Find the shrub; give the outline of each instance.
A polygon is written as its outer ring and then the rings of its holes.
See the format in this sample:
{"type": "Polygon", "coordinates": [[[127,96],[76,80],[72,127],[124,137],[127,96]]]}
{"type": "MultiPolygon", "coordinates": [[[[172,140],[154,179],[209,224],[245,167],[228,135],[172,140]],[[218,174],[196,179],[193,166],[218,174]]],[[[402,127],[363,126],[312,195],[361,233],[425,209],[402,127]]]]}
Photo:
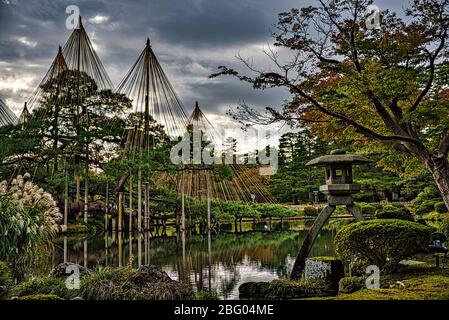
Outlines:
{"type": "Polygon", "coordinates": [[[359,290],[364,288],[365,284],[365,277],[359,276],[361,277],[347,277],[340,279],[339,284],[339,293],[346,293],[346,294],[355,292],[359,290]]]}
{"type": "Polygon", "coordinates": [[[425,220],[426,221],[437,221],[441,219],[442,217],[442,215],[434,211],[424,215],[423,217],[425,220]]]}
{"type": "Polygon", "coordinates": [[[434,205],[434,210],[439,213],[447,213],[448,211],[444,202],[442,201],[438,202],[437,201],[434,205]]]}
{"type": "Polygon", "coordinates": [[[416,198],[411,201],[411,202],[414,206],[418,206],[422,203],[427,200],[435,199],[440,197],[440,194],[438,190],[435,186],[431,186],[429,187],[425,187],[422,192],[420,192],[416,198]]]}
{"type": "Polygon", "coordinates": [[[417,206],[416,210],[416,214],[421,215],[423,215],[429,213],[433,211],[436,203],[439,202],[439,199],[431,199],[433,200],[428,200],[424,201],[417,206]]]}
{"type": "Polygon", "coordinates": [[[376,210],[375,216],[379,219],[397,219],[410,221],[414,221],[413,215],[411,214],[409,210],[404,207],[400,208],[392,205],[387,205],[389,206],[385,206],[382,210],[376,210]]]}
{"type": "Polygon", "coordinates": [[[304,215],[307,216],[314,217],[318,216],[318,210],[316,208],[311,206],[306,206],[308,207],[304,207],[304,215]]]}
{"type": "MultiPolygon", "coordinates": [[[[43,295],[55,295],[66,299],[70,299],[78,295],[79,290],[69,290],[66,286],[64,278],[57,278],[49,276],[39,278],[23,282],[16,286],[11,289],[10,295],[22,297],[20,296],[43,295]]],[[[82,279],[81,284],[82,286],[82,279]]]]}
{"type": "Polygon", "coordinates": [[[347,260],[357,260],[366,261],[379,267],[385,272],[393,271],[397,268],[399,261],[419,252],[426,250],[427,246],[430,242],[430,237],[432,229],[417,223],[395,219],[378,219],[374,220],[363,221],[347,225],[339,230],[334,240],[336,253],[341,258],[347,260]]]}
{"type": "Polygon", "coordinates": [[[443,233],[449,240],[449,218],[447,217],[445,217],[440,224],[439,228],[439,232],[443,233]]]}
{"type": "Polygon", "coordinates": [[[218,297],[217,293],[215,291],[211,291],[207,290],[205,291],[201,291],[199,292],[195,295],[193,300],[219,300],[218,297]]]}
{"type": "Polygon", "coordinates": [[[377,209],[374,205],[367,204],[361,207],[361,211],[363,215],[371,216],[374,215],[377,209]]]}
{"type": "Polygon", "coordinates": [[[56,295],[48,294],[37,294],[33,295],[30,295],[19,297],[13,300],[64,300],[64,299],[56,295]]]}
{"type": "Polygon", "coordinates": [[[12,278],[11,275],[10,270],[6,262],[0,261],[0,297],[2,297],[5,293],[12,282],[12,278]]]}
{"type": "Polygon", "coordinates": [[[62,216],[55,202],[50,194],[43,191],[32,182],[29,174],[25,174],[23,177],[19,175],[9,186],[6,181],[0,182],[0,260],[6,261],[10,266],[15,278],[21,278],[30,266],[35,263],[40,252],[44,252],[47,247],[51,244],[51,240],[56,234],[59,229],[58,222],[61,220],[62,216]]]}
{"type": "Polygon", "coordinates": [[[90,276],[86,277],[81,289],[81,296],[88,300],[187,300],[193,298],[193,293],[190,285],[173,280],[164,272],[153,266],[146,265],[141,267],[134,273],[130,267],[118,268],[106,268],[90,276]]]}
{"type": "Polygon", "coordinates": [[[239,294],[241,298],[272,299],[289,299],[333,295],[333,292],[326,281],[316,280],[309,280],[293,281],[289,279],[279,279],[271,282],[250,282],[244,283],[239,286],[239,294]]]}

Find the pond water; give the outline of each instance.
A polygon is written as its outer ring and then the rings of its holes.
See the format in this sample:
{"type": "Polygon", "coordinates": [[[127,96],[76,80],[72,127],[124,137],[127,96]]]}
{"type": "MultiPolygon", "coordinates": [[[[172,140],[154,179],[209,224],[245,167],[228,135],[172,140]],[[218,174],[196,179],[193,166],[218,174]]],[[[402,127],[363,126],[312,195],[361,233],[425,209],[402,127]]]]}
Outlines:
{"type": "MultiPolygon", "coordinates": [[[[170,234],[170,229],[164,237],[155,237],[148,233],[142,235],[125,233],[121,235],[117,233],[111,233],[91,238],[84,239],[75,237],[65,237],[57,239],[47,269],[65,261],[77,263],[93,269],[103,266],[122,266],[132,263],[135,268],[144,264],[153,264],[160,267],[173,279],[189,282],[195,291],[206,290],[210,288],[219,294],[220,299],[238,299],[238,288],[241,283],[252,281],[269,281],[287,276],[292,268],[294,260],[307,231],[302,227],[293,223],[284,223],[282,230],[267,231],[262,228],[242,228],[250,230],[244,232],[222,231],[217,234],[212,234],[209,241],[208,235],[185,235],[185,241],[182,235],[170,234]]],[[[332,231],[323,230],[318,237],[311,254],[313,256],[334,255],[334,250],[332,240],[334,235],[332,231]]],[[[273,230],[281,228],[275,225],[273,230]]]]}

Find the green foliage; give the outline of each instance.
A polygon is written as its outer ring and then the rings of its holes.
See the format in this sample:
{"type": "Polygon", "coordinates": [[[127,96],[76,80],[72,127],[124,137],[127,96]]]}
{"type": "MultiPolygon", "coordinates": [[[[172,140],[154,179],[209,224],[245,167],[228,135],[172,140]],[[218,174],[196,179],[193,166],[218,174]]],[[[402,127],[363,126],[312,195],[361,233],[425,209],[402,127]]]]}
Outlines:
{"type": "MultiPolygon", "coordinates": [[[[67,289],[65,282],[66,278],[59,278],[48,276],[43,277],[23,282],[16,286],[12,288],[9,294],[11,296],[28,296],[40,294],[41,295],[55,295],[61,297],[65,299],[70,299],[75,297],[79,295],[79,290],[74,289],[72,290],[67,289]]],[[[82,285],[84,279],[80,279],[81,285],[82,285]]]]}
{"type": "Polygon", "coordinates": [[[308,207],[304,207],[304,215],[310,217],[314,217],[318,216],[319,212],[315,207],[307,206],[308,207]]]}
{"type": "Polygon", "coordinates": [[[437,203],[441,201],[438,199],[432,199],[430,200],[426,200],[418,204],[415,211],[417,215],[423,215],[431,212],[434,210],[436,202],[437,203]]]}
{"type": "Polygon", "coordinates": [[[282,135],[279,142],[279,168],[275,175],[270,177],[269,186],[271,194],[281,202],[291,202],[296,203],[313,201],[313,190],[317,190],[323,175],[321,168],[314,168],[306,167],[305,164],[311,159],[317,156],[325,153],[324,146],[319,138],[313,137],[307,129],[296,133],[291,132],[282,135]]]}
{"type": "Polygon", "coordinates": [[[51,195],[45,192],[32,182],[30,177],[27,173],[25,176],[17,176],[9,186],[6,181],[0,182],[0,259],[7,262],[10,266],[15,278],[21,278],[30,266],[37,261],[39,254],[49,246],[52,238],[54,237],[59,229],[58,223],[62,217],[51,195]]]}
{"type": "Polygon", "coordinates": [[[441,222],[439,228],[438,227],[439,232],[443,233],[449,240],[449,217],[445,217],[441,222]]]}
{"type": "Polygon", "coordinates": [[[190,285],[175,281],[170,279],[166,273],[157,270],[159,278],[152,274],[146,274],[139,271],[134,272],[129,266],[122,268],[105,268],[91,275],[86,277],[84,282],[80,290],[80,294],[84,299],[91,300],[190,300],[193,296],[190,285]]]}
{"type": "Polygon", "coordinates": [[[215,291],[211,291],[207,290],[205,291],[201,291],[199,292],[195,295],[193,300],[219,300],[218,297],[217,293],[215,291]]]}
{"type": "Polygon", "coordinates": [[[31,295],[18,297],[14,300],[22,300],[26,301],[33,300],[64,300],[64,299],[56,295],[50,294],[34,294],[36,295],[31,295]]]}
{"type": "Polygon", "coordinates": [[[422,192],[419,193],[416,198],[411,201],[412,203],[415,207],[418,206],[424,202],[424,201],[429,200],[435,199],[439,197],[440,197],[440,195],[438,189],[434,186],[428,186],[430,187],[425,187],[422,192]]]}
{"type": "Polygon", "coordinates": [[[339,293],[344,293],[346,294],[355,292],[365,287],[365,277],[359,276],[361,277],[354,276],[352,277],[345,277],[339,280],[339,293]]]}
{"type": "Polygon", "coordinates": [[[307,280],[295,281],[288,279],[280,279],[269,282],[251,282],[243,283],[239,288],[239,293],[242,298],[271,299],[287,299],[302,298],[316,296],[328,296],[333,294],[328,282],[319,280],[307,280]]]}
{"type": "Polygon", "coordinates": [[[8,290],[8,288],[12,283],[12,275],[7,263],[3,261],[0,261],[0,298],[2,297],[4,293],[8,290]]]}
{"type": "Polygon", "coordinates": [[[395,219],[381,219],[373,220],[363,221],[347,225],[339,230],[334,240],[336,252],[339,257],[346,260],[357,260],[366,261],[370,264],[376,265],[385,272],[393,271],[398,266],[398,262],[418,252],[426,250],[427,246],[430,242],[430,236],[432,229],[417,223],[395,219]]]}
{"type": "Polygon", "coordinates": [[[367,216],[371,216],[375,214],[377,209],[374,205],[367,204],[363,206],[362,205],[361,210],[362,214],[367,216]]]}
{"type": "MultiPolygon", "coordinates": [[[[248,203],[236,201],[224,201],[215,199],[211,201],[211,218],[213,223],[218,223],[226,221],[232,221],[241,218],[256,218],[279,217],[279,218],[296,216],[300,213],[295,210],[279,204],[252,203],[248,203]]],[[[193,221],[200,223],[206,221],[207,209],[207,201],[200,201],[194,198],[190,198],[186,203],[186,208],[193,216],[193,221]]]]}
{"type": "Polygon", "coordinates": [[[434,208],[436,212],[441,213],[447,213],[448,211],[446,206],[444,202],[442,201],[438,202],[437,202],[434,204],[434,208]]]}
{"type": "Polygon", "coordinates": [[[375,213],[376,218],[381,219],[397,219],[410,221],[414,221],[414,218],[410,211],[404,207],[400,207],[392,205],[388,205],[383,208],[384,209],[378,210],[376,210],[375,213]]]}

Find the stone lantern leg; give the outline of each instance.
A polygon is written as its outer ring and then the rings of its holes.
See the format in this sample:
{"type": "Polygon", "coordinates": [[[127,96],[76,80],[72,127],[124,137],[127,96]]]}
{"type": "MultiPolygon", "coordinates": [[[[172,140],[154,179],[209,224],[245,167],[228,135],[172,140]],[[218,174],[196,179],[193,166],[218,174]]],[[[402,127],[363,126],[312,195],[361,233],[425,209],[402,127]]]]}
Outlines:
{"type": "Polygon", "coordinates": [[[365,218],[354,204],[352,194],[356,193],[360,191],[360,185],[353,184],[352,165],[365,164],[372,161],[362,156],[346,154],[344,150],[337,149],[331,152],[331,154],[319,157],[308,162],[305,166],[321,166],[325,168],[326,185],[320,186],[320,191],[326,195],[328,204],[319,214],[305,238],[295,262],[289,278],[296,279],[300,279],[307,258],[312,248],[318,234],[329,219],[336,207],[340,205],[346,206],[351,214],[358,220],[362,220],[365,218]]]}

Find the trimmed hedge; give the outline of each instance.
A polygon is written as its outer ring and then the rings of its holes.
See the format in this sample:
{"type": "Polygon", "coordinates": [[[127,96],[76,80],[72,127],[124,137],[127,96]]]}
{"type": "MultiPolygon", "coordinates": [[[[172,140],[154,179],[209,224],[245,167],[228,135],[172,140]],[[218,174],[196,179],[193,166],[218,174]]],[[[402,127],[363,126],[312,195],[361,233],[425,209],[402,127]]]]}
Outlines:
{"type": "Polygon", "coordinates": [[[419,215],[423,215],[431,212],[434,211],[435,205],[437,203],[441,201],[438,199],[431,199],[433,200],[428,200],[424,201],[417,206],[416,209],[416,214],[419,215]]]}
{"type": "Polygon", "coordinates": [[[414,221],[413,215],[411,214],[409,210],[404,207],[399,207],[392,205],[388,205],[383,208],[384,209],[378,210],[376,210],[375,217],[379,219],[397,219],[410,221],[414,221]]]}
{"type": "Polygon", "coordinates": [[[354,277],[347,277],[340,279],[339,284],[339,293],[346,293],[346,294],[355,292],[364,288],[365,286],[365,277],[361,276],[357,277],[352,276],[354,277]]]}
{"type": "Polygon", "coordinates": [[[308,207],[304,207],[304,215],[307,216],[315,217],[318,216],[319,212],[315,207],[307,206],[308,207]]]}
{"type": "Polygon", "coordinates": [[[358,222],[345,226],[338,231],[334,241],[336,253],[341,259],[356,261],[364,261],[366,265],[371,264],[377,265],[384,272],[390,272],[396,269],[400,261],[416,253],[425,251],[429,243],[432,230],[431,228],[417,223],[396,219],[378,219],[358,222]]]}
{"type": "Polygon", "coordinates": [[[361,211],[363,215],[371,216],[374,215],[377,209],[374,205],[373,205],[368,204],[361,207],[361,211]]]}

